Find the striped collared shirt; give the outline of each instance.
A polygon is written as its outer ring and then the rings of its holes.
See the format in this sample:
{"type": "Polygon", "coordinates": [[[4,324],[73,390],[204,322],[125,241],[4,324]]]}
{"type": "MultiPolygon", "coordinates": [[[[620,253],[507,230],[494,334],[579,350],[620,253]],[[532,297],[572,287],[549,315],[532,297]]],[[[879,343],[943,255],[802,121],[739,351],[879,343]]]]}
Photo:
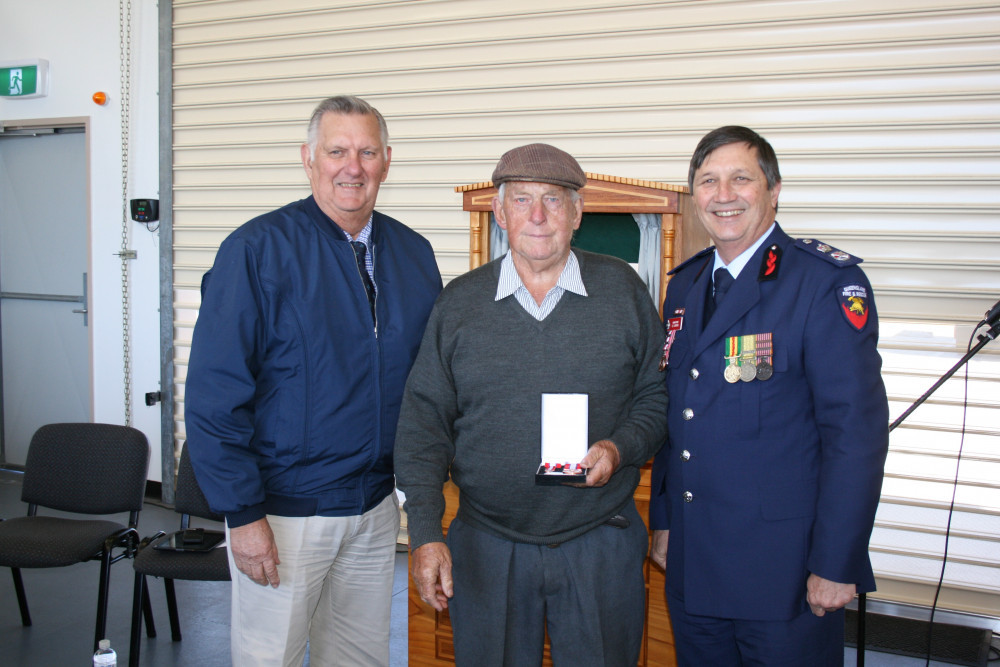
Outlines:
{"type": "Polygon", "coordinates": [[[565,291],[569,291],[582,296],[588,296],[582,280],[578,261],[574,253],[570,251],[567,261],[554,287],[550,289],[539,306],[536,302],[516,271],[510,250],[501,262],[500,276],[495,297],[495,302],[513,294],[520,305],[531,315],[540,321],[549,315],[558,303],[565,291]]]}

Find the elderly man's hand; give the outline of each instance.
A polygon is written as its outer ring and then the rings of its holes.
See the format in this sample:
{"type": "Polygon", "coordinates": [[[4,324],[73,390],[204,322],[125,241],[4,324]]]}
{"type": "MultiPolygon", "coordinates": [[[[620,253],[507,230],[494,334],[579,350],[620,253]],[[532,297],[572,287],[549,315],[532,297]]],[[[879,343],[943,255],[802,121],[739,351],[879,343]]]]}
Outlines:
{"type": "Polygon", "coordinates": [[[581,462],[582,467],[589,469],[584,487],[597,487],[605,485],[618,467],[621,458],[617,447],[611,440],[601,440],[593,444],[581,462]]]}
{"type": "Polygon", "coordinates": [[[669,537],[669,530],[654,530],[650,547],[650,559],[661,568],[665,570],[666,568],[667,553],[669,537]]]}
{"type": "Polygon", "coordinates": [[[429,542],[412,551],[412,574],[420,598],[438,611],[442,611],[448,608],[448,599],[453,596],[452,563],[449,549],[444,542],[429,542]]]}
{"type": "Polygon", "coordinates": [[[238,569],[259,585],[270,585],[274,588],[278,588],[280,581],[277,566],[280,562],[272,531],[265,517],[249,524],[230,529],[229,534],[228,546],[238,569]]]}

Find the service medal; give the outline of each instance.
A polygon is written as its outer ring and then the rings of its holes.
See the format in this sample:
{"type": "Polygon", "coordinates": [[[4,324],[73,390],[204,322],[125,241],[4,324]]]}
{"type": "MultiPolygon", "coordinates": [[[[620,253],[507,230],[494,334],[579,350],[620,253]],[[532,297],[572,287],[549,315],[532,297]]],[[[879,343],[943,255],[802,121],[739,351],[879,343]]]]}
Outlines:
{"type": "MultiPolygon", "coordinates": [[[[659,365],[659,371],[662,372],[666,370],[669,365],[669,360],[670,350],[675,340],[677,332],[683,329],[683,316],[669,318],[667,322],[667,335],[663,349],[663,353],[659,365]]],[[[679,309],[682,314],[684,309],[679,309]]]]}
{"type": "Polygon", "coordinates": [[[740,367],[734,363],[729,364],[724,371],[724,379],[730,383],[735,383],[741,379],[741,372],[740,367]]]}
{"type": "Polygon", "coordinates": [[[740,337],[741,352],[739,357],[740,379],[745,382],[753,381],[756,377],[756,340],[754,335],[746,335],[740,337]]]}
{"type": "Polygon", "coordinates": [[[773,375],[772,357],[773,351],[773,334],[769,333],[756,334],[756,354],[757,360],[756,379],[763,381],[770,379],[773,375]]]}
{"type": "Polygon", "coordinates": [[[724,379],[730,383],[735,383],[740,379],[741,373],[738,361],[740,351],[739,348],[740,338],[734,336],[726,339],[724,356],[726,360],[727,365],[724,371],[724,379]]]}

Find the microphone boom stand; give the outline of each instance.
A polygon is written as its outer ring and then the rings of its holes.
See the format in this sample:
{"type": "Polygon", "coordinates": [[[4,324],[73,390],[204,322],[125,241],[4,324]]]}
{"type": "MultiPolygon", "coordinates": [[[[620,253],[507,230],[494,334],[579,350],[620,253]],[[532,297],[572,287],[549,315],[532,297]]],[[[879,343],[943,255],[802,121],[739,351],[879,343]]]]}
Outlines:
{"type": "MultiPolygon", "coordinates": [[[[889,433],[898,426],[918,407],[925,401],[956,372],[992,340],[1000,336],[1000,317],[992,312],[998,309],[994,305],[994,309],[987,313],[987,319],[980,323],[977,327],[985,325],[989,327],[986,332],[978,336],[979,343],[968,352],[915,402],[894,421],[889,425],[889,433]]],[[[864,667],[866,594],[861,592],[858,596],[857,612],[858,616],[857,641],[857,667],[864,667]]]]}

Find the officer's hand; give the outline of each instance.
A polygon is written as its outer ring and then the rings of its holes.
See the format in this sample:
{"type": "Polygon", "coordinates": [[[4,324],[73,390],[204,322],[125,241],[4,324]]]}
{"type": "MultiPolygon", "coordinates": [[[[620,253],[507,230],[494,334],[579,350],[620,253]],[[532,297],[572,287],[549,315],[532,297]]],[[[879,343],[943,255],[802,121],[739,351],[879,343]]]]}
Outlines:
{"type": "Polygon", "coordinates": [[[661,568],[665,570],[667,554],[669,530],[654,530],[650,547],[650,559],[661,568]]]}
{"type": "Polygon", "coordinates": [[[429,542],[412,551],[412,575],[421,599],[438,611],[442,611],[448,608],[448,599],[453,596],[452,563],[449,549],[444,542],[429,542]]]}
{"type": "Polygon", "coordinates": [[[814,615],[821,617],[826,613],[836,611],[848,604],[854,597],[856,593],[856,585],[840,583],[825,579],[815,574],[810,574],[807,583],[807,601],[814,615]]]}
{"type": "Polygon", "coordinates": [[[265,517],[249,524],[230,529],[229,533],[228,546],[238,569],[256,583],[263,586],[269,584],[276,589],[280,582],[277,566],[280,562],[272,531],[265,517]]]}
{"type": "Polygon", "coordinates": [[[585,486],[590,487],[597,487],[605,485],[617,468],[620,462],[620,454],[616,445],[611,440],[600,440],[591,446],[587,454],[580,462],[582,467],[589,469],[585,486]]]}

